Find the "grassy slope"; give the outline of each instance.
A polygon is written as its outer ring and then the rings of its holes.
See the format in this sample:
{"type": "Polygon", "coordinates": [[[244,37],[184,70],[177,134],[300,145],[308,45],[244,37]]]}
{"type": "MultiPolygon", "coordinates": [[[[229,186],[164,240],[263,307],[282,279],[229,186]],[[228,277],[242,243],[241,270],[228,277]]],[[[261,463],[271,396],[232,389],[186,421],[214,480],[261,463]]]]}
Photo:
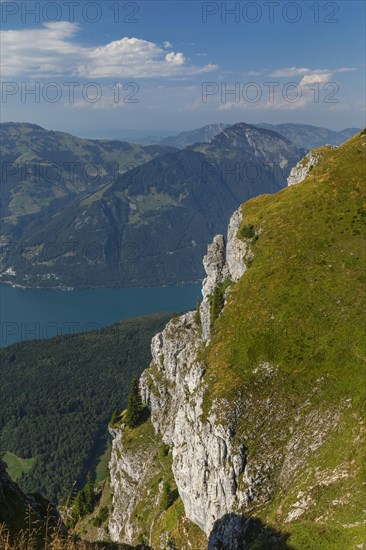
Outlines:
{"type": "Polygon", "coordinates": [[[108,443],[105,448],[105,449],[103,453],[99,458],[95,470],[96,475],[95,479],[96,483],[99,483],[103,481],[107,477],[108,473],[108,466],[111,454],[111,445],[112,444],[108,443]]]}
{"type": "Polygon", "coordinates": [[[36,459],[34,458],[23,459],[10,452],[6,452],[2,459],[7,463],[8,467],[8,473],[13,480],[17,481],[22,474],[27,474],[32,468],[36,459]]]}
{"type": "Polygon", "coordinates": [[[320,422],[329,415],[328,430],[333,414],[335,421],[321,446],[306,456],[306,438],[310,428],[304,423],[299,429],[299,445],[304,447],[305,461],[287,487],[279,482],[273,499],[256,512],[262,520],[290,533],[289,543],[296,548],[352,548],[358,542],[362,542],[365,530],[363,513],[365,492],[362,472],[365,447],[360,428],[365,398],[364,340],[365,266],[364,226],[366,219],[364,201],[365,135],[358,134],[339,148],[325,152],[323,159],[304,182],[271,196],[261,196],[243,204],[244,225],[251,224],[261,229],[261,235],[253,245],[255,256],[251,267],[234,288],[222,316],[218,319],[212,344],[206,354],[208,391],[207,405],[216,397],[227,397],[232,402],[239,394],[250,397],[250,418],[243,417],[238,426],[238,438],[245,441],[250,458],[262,452],[265,437],[269,437],[275,453],[281,453],[290,438],[289,425],[295,414],[305,408],[320,422]],[[299,489],[310,495],[315,504],[297,521],[285,524],[284,520],[297,498],[299,489]],[[272,378],[259,381],[253,370],[262,360],[278,367],[272,378]],[[271,399],[275,410],[281,411],[273,422],[263,404],[266,398],[271,399]],[[248,428],[247,420],[253,425],[253,431],[248,428]]]}

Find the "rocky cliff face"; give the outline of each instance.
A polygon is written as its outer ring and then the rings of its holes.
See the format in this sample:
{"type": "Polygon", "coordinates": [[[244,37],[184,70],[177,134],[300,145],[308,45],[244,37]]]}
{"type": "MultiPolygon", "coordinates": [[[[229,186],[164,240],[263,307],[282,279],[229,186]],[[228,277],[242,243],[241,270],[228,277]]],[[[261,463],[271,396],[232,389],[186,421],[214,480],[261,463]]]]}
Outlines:
{"type": "Polygon", "coordinates": [[[172,470],[187,517],[196,524],[209,536],[216,521],[242,504],[249,496],[244,492],[238,491],[239,479],[245,468],[246,458],[243,446],[234,443],[232,426],[219,423],[219,402],[206,416],[203,409],[204,403],[205,385],[203,381],[204,367],[197,357],[199,350],[210,337],[212,320],[211,301],[216,286],[229,281],[236,282],[246,270],[245,261],[252,257],[249,242],[238,239],[237,233],[242,220],[242,213],[238,209],[231,218],[226,243],[222,235],[215,236],[204,259],[206,275],[202,290],[203,298],[200,310],[200,324],[193,312],[170,322],[164,331],[153,339],[152,346],[153,363],[141,378],[141,392],[144,400],[151,410],[151,420],[155,429],[172,449],[172,470]]]}
{"type": "Polygon", "coordinates": [[[144,374],[141,380],[142,396],[151,409],[151,420],[155,430],[162,435],[163,440],[172,448],[172,468],[179,493],[184,505],[186,516],[203,530],[209,536],[215,521],[233,509],[242,496],[237,493],[238,480],[244,469],[245,463],[244,450],[234,444],[230,427],[224,427],[217,423],[218,417],[217,412],[211,412],[206,419],[203,413],[203,398],[205,389],[202,379],[204,369],[197,359],[197,352],[200,341],[197,337],[193,312],[181,317],[174,326],[168,325],[161,337],[153,341],[153,364],[144,374]]]}
{"type": "Polygon", "coordinates": [[[247,241],[240,240],[237,235],[242,219],[241,209],[237,209],[231,218],[229,224],[226,243],[222,235],[216,235],[211,243],[208,247],[208,251],[203,261],[206,277],[203,282],[202,292],[203,298],[200,308],[200,313],[203,339],[208,340],[210,333],[210,325],[211,321],[210,310],[210,299],[216,286],[223,283],[228,280],[236,283],[244,273],[248,263],[252,258],[253,254],[247,241]]]}
{"type": "Polygon", "coordinates": [[[110,464],[111,486],[113,490],[113,505],[109,520],[109,531],[112,541],[121,541],[133,544],[138,541],[138,537],[142,534],[141,517],[139,511],[142,502],[152,510],[158,507],[162,489],[162,482],[158,480],[156,492],[151,489],[154,480],[160,473],[159,455],[158,451],[161,440],[153,431],[152,426],[148,423],[140,435],[143,440],[143,445],[134,445],[130,447],[128,442],[124,441],[124,426],[117,430],[109,430],[114,438],[110,464]]]}
{"type": "Polygon", "coordinates": [[[315,153],[312,151],[307,155],[298,163],[293,167],[287,180],[288,186],[292,186],[301,182],[308,176],[313,167],[317,165],[320,159],[320,155],[315,153]]]}
{"type": "Polygon", "coordinates": [[[288,186],[291,186],[300,183],[306,179],[314,167],[318,164],[326,150],[331,149],[336,147],[329,145],[323,146],[324,147],[310,151],[306,156],[293,167],[287,180],[288,186]]]}
{"type": "MultiPolygon", "coordinates": [[[[141,376],[140,385],[142,398],[151,411],[151,421],[155,431],[172,450],[172,469],[180,497],[183,503],[186,516],[209,536],[216,521],[250,500],[250,489],[240,491],[238,487],[245,470],[246,458],[244,446],[235,442],[233,424],[224,424],[219,421],[219,403],[205,416],[203,409],[205,386],[203,382],[204,366],[198,359],[198,351],[210,338],[211,317],[210,300],[216,286],[227,281],[237,281],[246,270],[246,263],[252,256],[249,241],[237,239],[237,233],[242,220],[242,213],[238,209],[231,218],[226,243],[222,235],[216,235],[203,261],[207,276],[203,284],[203,298],[200,310],[200,320],[197,324],[197,314],[191,312],[172,320],[162,333],[156,335],[152,341],[152,364],[141,376]]],[[[134,535],[132,516],[143,483],[149,469],[151,454],[147,448],[146,457],[124,452],[121,442],[123,428],[114,434],[112,458],[110,463],[111,481],[114,491],[114,505],[109,527],[112,540],[133,541],[134,535]]],[[[230,517],[228,523],[229,536],[224,526],[220,527],[222,536],[236,539],[235,533],[242,528],[242,519],[234,520],[230,517]]],[[[239,548],[233,539],[231,549],[239,548]]]]}

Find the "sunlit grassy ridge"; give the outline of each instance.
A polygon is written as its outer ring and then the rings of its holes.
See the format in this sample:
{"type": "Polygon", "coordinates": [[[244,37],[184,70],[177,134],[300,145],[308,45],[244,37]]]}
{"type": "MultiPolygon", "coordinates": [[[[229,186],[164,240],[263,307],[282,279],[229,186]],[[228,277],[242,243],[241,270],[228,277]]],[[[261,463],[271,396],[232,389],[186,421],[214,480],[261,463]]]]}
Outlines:
{"type": "Polygon", "coordinates": [[[365,283],[365,252],[364,231],[366,220],[365,198],[362,175],[365,160],[363,142],[365,138],[359,135],[339,148],[326,153],[320,166],[316,167],[305,182],[284,190],[273,196],[260,196],[243,205],[244,225],[250,224],[261,229],[260,237],[253,247],[255,258],[253,264],[239,283],[235,286],[223,315],[217,324],[217,330],[209,354],[210,367],[208,377],[213,383],[213,389],[220,395],[223,369],[230,368],[229,380],[225,380],[225,392],[233,381],[232,387],[250,377],[250,368],[259,361],[276,361],[289,376],[287,380],[289,384],[295,371],[307,375],[294,377],[297,389],[308,391],[308,381],[324,373],[332,378],[334,393],[344,395],[348,391],[361,389],[364,334],[362,325],[365,283]]]}
{"type": "MultiPolygon", "coordinates": [[[[289,541],[296,548],[353,548],[356,543],[362,541],[365,530],[363,506],[365,495],[362,472],[365,449],[361,422],[365,399],[365,230],[366,216],[364,187],[366,136],[362,132],[338,148],[322,152],[323,158],[305,181],[271,196],[261,196],[243,204],[243,224],[239,236],[251,224],[261,235],[252,245],[254,256],[252,265],[231,292],[225,309],[216,322],[212,343],[204,354],[207,370],[206,412],[215,398],[222,399],[222,403],[241,402],[242,411],[237,420],[237,439],[246,444],[249,462],[265,452],[284,456],[271,474],[276,491],[273,499],[258,512],[261,519],[283,528],[291,534],[289,541]],[[298,438],[304,457],[298,468],[296,481],[284,481],[286,446],[294,435],[289,429],[299,415],[298,438]],[[315,502],[297,521],[284,524],[286,517],[297,500],[300,488],[315,502]],[[316,429],[324,440],[314,452],[306,454],[316,429]],[[258,366],[264,363],[271,365],[272,375],[258,376],[258,366]]],[[[224,419],[230,407],[223,406],[220,413],[224,419]]]]}

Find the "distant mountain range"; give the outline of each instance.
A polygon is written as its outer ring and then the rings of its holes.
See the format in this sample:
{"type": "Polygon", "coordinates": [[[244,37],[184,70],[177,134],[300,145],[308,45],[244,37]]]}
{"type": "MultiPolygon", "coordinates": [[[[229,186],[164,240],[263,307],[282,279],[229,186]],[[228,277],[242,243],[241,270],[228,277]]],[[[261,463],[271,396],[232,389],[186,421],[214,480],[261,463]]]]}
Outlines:
{"type": "Polygon", "coordinates": [[[336,146],[340,145],[346,141],[361,130],[361,128],[347,128],[338,132],[333,131],[328,129],[304,124],[295,124],[291,123],[287,124],[280,124],[274,125],[261,123],[261,124],[255,125],[263,128],[270,129],[277,132],[293,142],[297,147],[302,147],[309,150],[327,144],[336,146]]]}
{"type": "Polygon", "coordinates": [[[205,143],[209,142],[217,135],[225,129],[229,127],[229,124],[215,123],[217,124],[210,124],[198,129],[192,131],[188,131],[182,132],[176,136],[170,136],[160,141],[160,144],[175,147],[181,149],[192,145],[196,143],[205,143]]]}
{"type": "MultiPolygon", "coordinates": [[[[272,193],[285,186],[288,172],[305,153],[287,139],[273,131],[240,123],[222,130],[207,143],[198,143],[178,151],[166,146],[140,146],[118,142],[83,140],[57,132],[49,132],[37,126],[13,124],[1,125],[7,169],[15,174],[4,186],[2,215],[3,243],[0,269],[4,280],[27,286],[54,287],[99,287],[148,286],[194,282],[203,278],[201,255],[214,234],[223,231],[233,210],[242,202],[259,194],[272,193]],[[90,184],[81,175],[74,181],[63,173],[60,182],[54,174],[56,182],[45,176],[39,180],[17,177],[21,168],[44,167],[54,162],[65,167],[70,160],[101,172],[90,184]],[[125,171],[129,162],[133,163],[132,169],[125,171]],[[116,161],[120,169],[115,171],[116,161]]],[[[201,132],[206,139],[221,129],[214,126],[201,132]]]]}
{"type": "Polygon", "coordinates": [[[288,173],[308,149],[328,143],[338,146],[358,129],[351,128],[338,132],[303,124],[253,125],[242,123],[234,125],[212,124],[162,140],[158,145],[143,145],[114,140],[90,140],[78,138],[62,132],[48,131],[34,124],[5,123],[0,125],[1,153],[1,237],[0,274],[3,280],[26,286],[55,287],[101,287],[150,286],[194,282],[202,279],[201,255],[214,234],[223,231],[233,210],[242,202],[259,194],[275,192],[285,185],[288,173]]]}
{"type": "MultiPolygon", "coordinates": [[[[284,124],[268,124],[263,123],[252,125],[262,128],[272,130],[292,141],[296,146],[309,150],[326,144],[335,145],[337,146],[344,142],[361,130],[360,128],[348,128],[338,132],[324,128],[303,124],[296,124],[292,123],[284,124]]],[[[218,123],[216,124],[210,124],[196,130],[183,132],[175,136],[168,137],[160,141],[160,145],[167,145],[178,148],[184,148],[198,142],[209,142],[219,133],[230,126],[229,124],[218,123]]]]}

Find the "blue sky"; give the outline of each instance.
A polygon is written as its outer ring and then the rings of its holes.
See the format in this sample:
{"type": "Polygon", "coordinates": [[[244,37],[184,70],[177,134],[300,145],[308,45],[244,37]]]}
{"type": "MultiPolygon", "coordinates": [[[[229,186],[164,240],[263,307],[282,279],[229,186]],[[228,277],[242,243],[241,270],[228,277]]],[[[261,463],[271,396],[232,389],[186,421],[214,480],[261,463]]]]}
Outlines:
{"type": "Polygon", "coordinates": [[[98,137],[123,134],[126,130],[171,131],[195,128],[211,122],[301,122],[337,129],[365,124],[364,96],[365,92],[365,4],[361,1],[232,1],[223,2],[179,1],[123,1],[113,0],[66,2],[45,1],[9,2],[4,0],[0,3],[2,24],[1,39],[2,92],[1,105],[2,120],[27,121],[81,135],[98,137]]]}

